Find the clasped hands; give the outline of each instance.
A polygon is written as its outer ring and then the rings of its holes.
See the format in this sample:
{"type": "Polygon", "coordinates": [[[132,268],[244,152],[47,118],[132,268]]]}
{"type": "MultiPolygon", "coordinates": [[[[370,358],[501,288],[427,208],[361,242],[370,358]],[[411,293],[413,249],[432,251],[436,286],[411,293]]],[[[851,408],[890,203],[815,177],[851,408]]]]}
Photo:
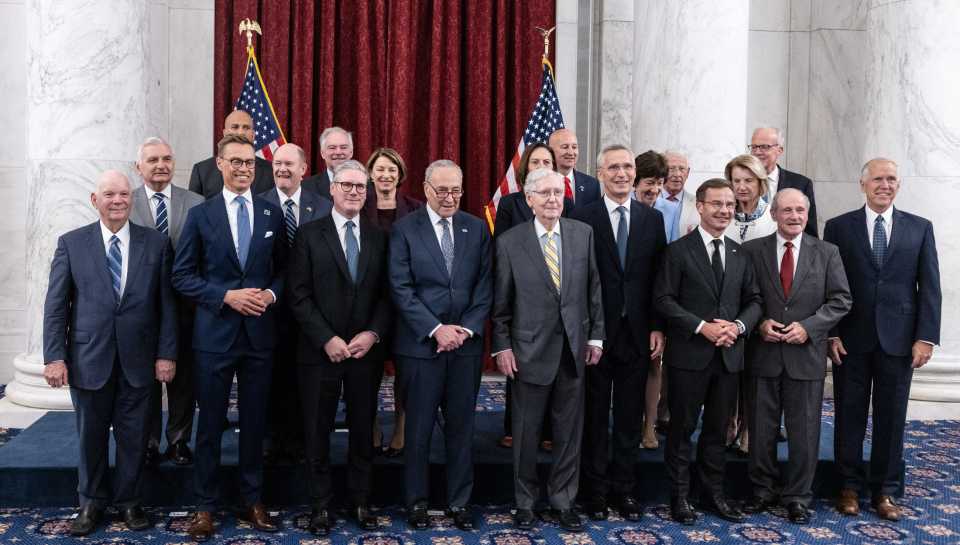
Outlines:
{"type": "Polygon", "coordinates": [[[337,363],[350,358],[360,358],[367,354],[376,340],[375,335],[369,331],[365,331],[358,334],[351,340],[349,344],[338,336],[335,336],[324,345],[324,349],[331,361],[337,363]]]}
{"type": "Polygon", "coordinates": [[[767,319],[761,323],[759,330],[763,339],[768,342],[775,342],[784,341],[790,344],[802,344],[809,338],[804,328],[797,322],[792,322],[789,326],[785,326],[771,319],[767,319]],[[780,328],[779,332],[773,328],[780,328]]]}
{"type": "Polygon", "coordinates": [[[240,313],[246,316],[259,316],[265,311],[268,306],[274,302],[274,297],[271,291],[255,288],[243,288],[245,289],[231,290],[227,291],[223,302],[240,313]]]}
{"type": "Polygon", "coordinates": [[[460,347],[466,339],[471,335],[459,325],[441,325],[434,333],[434,337],[438,344],[437,352],[450,351],[460,347]]]}
{"type": "Polygon", "coordinates": [[[717,318],[712,322],[705,322],[699,332],[718,347],[731,347],[734,343],[739,335],[739,329],[736,323],[717,318]]]}

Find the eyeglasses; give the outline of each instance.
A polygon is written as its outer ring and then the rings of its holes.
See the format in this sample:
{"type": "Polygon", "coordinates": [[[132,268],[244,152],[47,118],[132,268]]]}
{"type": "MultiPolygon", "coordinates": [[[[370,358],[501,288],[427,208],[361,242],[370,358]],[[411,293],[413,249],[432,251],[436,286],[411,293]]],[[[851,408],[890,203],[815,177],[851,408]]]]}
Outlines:
{"type": "Polygon", "coordinates": [[[779,147],[779,144],[769,145],[753,145],[751,144],[746,146],[749,151],[761,151],[765,153],[769,151],[774,148],[779,147]]]}
{"type": "Polygon", "coordinates": [[[736,202],[726,202],[726,203],[719,201],[698,201],[704,204],[708,204],[717,209],[725,208],[729,210],[735,210],[736,202]]]}
{"type": "Polygon", "coordinates": [[[356,189],[358,194],[364,194],[367,188],[365,183],[354,183],[334,182],[340,185],[342,191],[349,194],[352,190],[356,189]]]}
{"type": "Polygon", "coordinates": [[[669,167],[668,171],[671,173],[684,173],[690,169],[687,167],[679,167],[675,166],[673,167],[669,167]]]}
{"type": "Polygon", "coordinates": [[[548,189],[544,189],[546,190],[534,191],[532,192],[539,195],[545,199],[549,199],[550,197],[563,198],[565,191],[562,189],[554,189],[552,190],[548,189]]]}
{"type": "Polygon", "coordinates": [[[430,183],[426,183],[436,194],[440,199],[444,199],[449,196],[453,196],[454,199],[460,199],[464,193],[462,189],[458,188],[453,190],[450,190],[445,188],[437,189],[433,187],[430,183]]]}
{"type": "Polygon", "coordinates": [[[222,157],[220,158],[228,162],[234,169],[238,169],[244,166],[248,169],[254,169],[256,164],[255,159],[245,161],[240,159],[227,159],[222,157]]]}

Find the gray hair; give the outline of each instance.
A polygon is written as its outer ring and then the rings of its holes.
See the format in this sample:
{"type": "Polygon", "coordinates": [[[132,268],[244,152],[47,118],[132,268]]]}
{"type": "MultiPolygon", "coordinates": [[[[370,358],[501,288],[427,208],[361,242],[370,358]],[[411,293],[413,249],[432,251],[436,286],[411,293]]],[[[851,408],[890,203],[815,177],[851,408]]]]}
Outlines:
{"type": "Polygon", "coordinates": [[[673,149],[668,149],[663,153],[664,157],[669,156],[677,157],[689,162],[688,157],[685,151],[681,149],[677,148],[671,148],[673,149]]]}
{"type": "Polygon", "coordinates": [[[629,147],[619,144],[613,144],[603,148],[598,155],[597,160],[597,169],[603,167],[604,163],[605,155],[610,152],[617,151],[627,151],[631,158],[631,162],[635,160],[635,155],[629,147]]]}
{"type": "Polygon", "coordinates": [[[333,133],[336,132],[346,135],[348,139],[349,147],[352,151],[354,148],[354,146],[351,133],[340,127],[334,126],[336,127],[329,127],[323,131],[320,137],[319,142],[321,149],[324,147],[326,138],[333,133]]]}
{"type": "MultiPolygon", "coordinates": [[[[860,182],[868,181],[870,167],[876,164],[892,164],[895,168],[899,169],[898,165],[893,161],[889,159],[880,157],[869,160],[864,166],[861,171],[860,182]]],[[[898,177],[899,180],[899,174],[898,177]]]]}
{"type": "Polygon", "coordinates": [[[779,202],[781,195],[789,192],[793,192],[799,194],[804,200],[805,204],[805,208],[809,211],[810,207],[810,202],[808,197],[802,192],[796,189],[792,188],[787,188],[779,191],[775,194],[771,200],[770,206],[771,212],[776,212],[779,208],[779,202]]]}
{"type": "Polygon", "coordinates": [[[777,140],[777,145],[781,147],[785,147],[785,137],[784,133],[781,128],[773,125],[761,125],[754,130],[754,135],[757,130],[766,129],[770,129],[775,131],[775,135],[777,140]]]}
{"type": "Polygon", "coordinates": [[[167,142],[162,139],[158,137],[148,137],[137,147],[136,154],[135,163],[140,164],[142,163],[142,153],[144,148],[148,146],[161,144],[166,145],[171,149],[171,157],[175,158],[172,148],[167,142]]]}
{"type": "Polygon", "coordinates": [[[541,168],[531,171],[527,176],[523,187],[523,191],[528,194],[536,191],[536,182],[550,175],[556,176],[558,180],[562,179],[557,171],[546,168],[541,168]]]}
{"type": "Polygon", "coordinates": [[[102,183],[112,178],[119,177],[126,181],[130,190],[133,191],[133,187],[128,177],[119,171],[111,170],[107,170],[100,174],[95,181],[94,193],[99,195],[101,191],[102,183]]]}
{"type": "Polygon", "coordinates": [[[434,170],[437,168],[455,168],[459,175],[462,183],[463,177],[463,173],[459,166],[453,161],[445,159],[439,159],[430,164],[427,168],[425,174],[425,183],[429,183],[434,170]]]}
{"type": "Polygon", "coordinates": [[[335,167],[333,171],[333,182],[338,183],[342,172],[346,170],[355,170],[364,174],[364,178],[366,178],[367,170],[361,163],[355,160],[348,160],[335,167]]]}

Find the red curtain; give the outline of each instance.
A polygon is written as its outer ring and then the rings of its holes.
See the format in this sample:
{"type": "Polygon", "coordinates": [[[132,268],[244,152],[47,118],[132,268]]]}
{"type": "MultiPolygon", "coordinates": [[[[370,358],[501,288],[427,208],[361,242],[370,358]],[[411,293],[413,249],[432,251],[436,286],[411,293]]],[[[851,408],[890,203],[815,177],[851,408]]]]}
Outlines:
{"type": "Polygon", "coordinates": [[[266,88],[287,140],[301,146],[307,152],[311,173],[324,168],[318,152],[318,138],[324,127],[338,125],[354,133],[355,157],[363,163],[377,146],[394,147],[404,158],[408,167],[408,181],[400,191],[423,200],[423,173],[430,162],[442,158],[456,161],[464,171],[466,193],[460,208],[480,218],[511,158],[540,91],[542,39],[533,27],[554,27],[556,0],[216,0],[215,105],[215,140],[219,139],[225,116],[234,108],[242,83],[247,58],[245,36],[238,33],[239,22],[248,18],[259,22],[264,35],[253,40],[266,88]]]}

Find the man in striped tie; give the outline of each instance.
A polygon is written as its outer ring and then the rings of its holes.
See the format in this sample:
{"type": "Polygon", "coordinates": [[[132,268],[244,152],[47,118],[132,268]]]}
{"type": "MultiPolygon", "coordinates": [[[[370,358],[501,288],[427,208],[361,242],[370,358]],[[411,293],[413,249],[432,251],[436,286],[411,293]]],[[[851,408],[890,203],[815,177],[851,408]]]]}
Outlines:
{"type": "Polygon", "coordinates": [[[81,537],[94,531],[107,506],[113,504],[130,530],[144,530],[150,525],[140,505],[140,489],[155,381],[169,382],[176,374],[178,316],[171,274],[174,257],[169,238],[153,228],[145,228],[128,222],[133,192],[127,177],[116,171],[106,171],[98,177],[91,199],[100,216],[99,221],[60,236],[52,263],[44,310],[43,344],[46,382],[55,388],[69,385],[79,432],[79,454],[78,459],[80,512],[70,521],[70,533],[81,537]],[[109,477],[109,445],[111,425],[116,443],[115,472],[109,477]]]}

